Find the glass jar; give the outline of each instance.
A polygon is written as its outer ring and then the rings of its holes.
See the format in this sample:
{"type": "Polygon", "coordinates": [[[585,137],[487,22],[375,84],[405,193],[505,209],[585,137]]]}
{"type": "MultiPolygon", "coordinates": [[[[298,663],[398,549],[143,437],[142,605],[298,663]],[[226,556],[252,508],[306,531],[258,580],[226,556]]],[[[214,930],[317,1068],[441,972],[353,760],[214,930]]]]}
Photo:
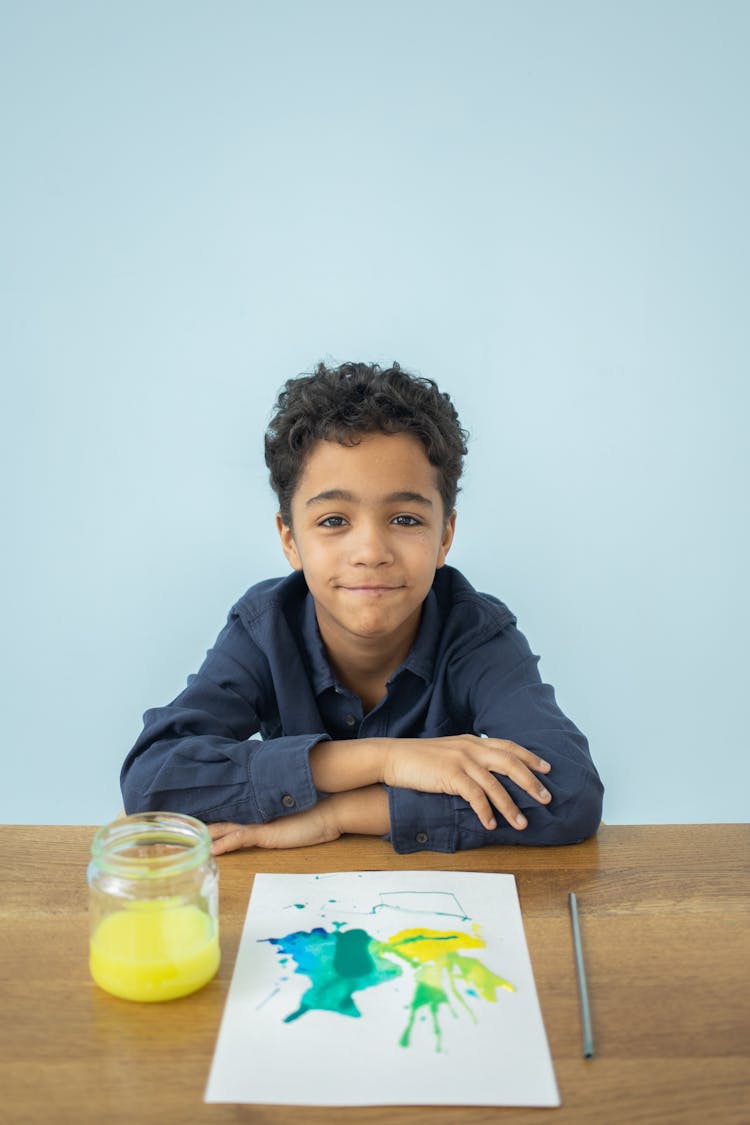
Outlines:
{"type": "Polygon", "coordinates": [[[90,968],[93,979],[102,989],[122,998],[139,1001],[162,1001],[184,996],[202,987],[215,975],[220,961],[218,926],[218,875],[207,827],[194,817],[168,812],[151,812],[126,816],[98,830],[92,844],[92,856],[88,869],[90,928],[90,968]]]}

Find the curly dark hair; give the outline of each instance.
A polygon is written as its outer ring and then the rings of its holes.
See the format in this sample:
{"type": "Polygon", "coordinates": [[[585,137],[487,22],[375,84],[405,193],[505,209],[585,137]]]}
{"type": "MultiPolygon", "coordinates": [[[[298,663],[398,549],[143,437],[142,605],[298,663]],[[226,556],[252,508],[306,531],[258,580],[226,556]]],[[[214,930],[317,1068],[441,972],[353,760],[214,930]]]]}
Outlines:
{"type": "Polygon", "coordinates": [[[334,440],[344,445],[355,445],[362,435],[380,432],[387,434],[410,433],[422,441],[428,459],[436,469],[446,520],[454,509],[468,433],[461,428],[457,414],[448,394],[440,391],[433,380],[408,373],[395,362],[386,370],[375,364],[348,362],[332,369],[320,362],[314,372],[288,380],[279,395],[265,437],[265,458],[283,522],[291,527],[291,501],[311,448],[318,440],[334,440]]]}

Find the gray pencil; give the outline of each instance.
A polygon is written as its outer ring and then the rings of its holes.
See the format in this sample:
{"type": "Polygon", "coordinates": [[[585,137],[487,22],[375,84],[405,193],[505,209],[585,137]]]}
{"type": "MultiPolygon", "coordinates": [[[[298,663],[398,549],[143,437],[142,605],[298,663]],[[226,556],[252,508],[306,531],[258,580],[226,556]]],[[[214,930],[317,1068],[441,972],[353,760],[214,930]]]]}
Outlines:
{"type": "Polygon", "coordinates": [[[585,969],[578,914],[576,893],[569,892],[569,902],[575,955],[580,1001],[583,1036],[583,1057],[589,1059],[594,1057],[594,1045],[585,969]]]}

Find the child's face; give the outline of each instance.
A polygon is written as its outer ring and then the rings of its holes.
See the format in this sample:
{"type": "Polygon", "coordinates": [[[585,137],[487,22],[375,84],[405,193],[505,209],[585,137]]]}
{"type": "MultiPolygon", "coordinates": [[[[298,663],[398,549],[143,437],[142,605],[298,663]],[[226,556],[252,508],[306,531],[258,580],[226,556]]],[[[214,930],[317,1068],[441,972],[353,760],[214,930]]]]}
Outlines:
{"type": "Polygon", "coordinates": [[[446,522],[436,474],[419,439],[407,434],[386,435],[366,434],[356,446],[343,446],[335,441],[320,441],[310,452],[291,504],[292,527],[287,527],[276,517],[284,551],[293,568],[303,571],[316,605],[318,622],[324,642],[333,656],[350,651],[355,638],[388,648],[411,644],[419,623],[422,603],[430,590],[436,569],[443,565],[454,534],[455,512],[446,522]]]}

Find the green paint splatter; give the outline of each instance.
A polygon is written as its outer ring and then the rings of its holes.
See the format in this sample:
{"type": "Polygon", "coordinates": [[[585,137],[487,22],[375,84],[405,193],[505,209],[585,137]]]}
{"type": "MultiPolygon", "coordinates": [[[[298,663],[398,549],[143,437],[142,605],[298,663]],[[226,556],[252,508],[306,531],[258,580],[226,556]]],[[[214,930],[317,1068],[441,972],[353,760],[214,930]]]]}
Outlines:
{"type": "Polygon", "coordinates": [[[401,974],[402,968],[385,960],[377,951],[377,945],[364,930],[343,931],[339,928],[330,933],[321,927],[310,932],[300,931],[278,939],[269,939],[282,952],[292,957],[297,965],[296,973],[309,977],[312,986],[303,994],[299,1008],[285,1017],[285,1022],[292,1022],[310,1010],[325,1010],[360,1018],[361,1014],[353,998],[355,992],[380,984],[401,974]]]}
{"type": "Polygon", "coordinates": [[[309,977],[310,986],[303,995],[298,1008],[285,1017],[285,1022],[292,1022],[311,1010],[324,1010],[359,1018],[361,1013],[354,1000],[354,993],[391,981],[402,975],[404,963],[412,972],[414,987],[407,1024],[399,1040],[400,1046],[410,1046],[417,1015],[429,1013],[436,1051],[442,1050],[441,1009],[445,1005],[455,1018],[458,1014],[454,1005],[465,1011],[476,1024],[476,1015],[467,1002],[467,996],[493,1003],[497,1001],[497,989],[515,991],[514,986],[487,967],[477,957],[465,955],[462,951],[484,947],[485,943],[476,930],[472,933],[418,929],[401,930],[383,942],[375,939],[363,929],[345,930],[343,923],[334,923],[333,932],[320,927],[308,931],[298,931],[279,938],[267,939],[284,955],[281,960],[291,957],[297,966],[294,973],[309,977]]]}

